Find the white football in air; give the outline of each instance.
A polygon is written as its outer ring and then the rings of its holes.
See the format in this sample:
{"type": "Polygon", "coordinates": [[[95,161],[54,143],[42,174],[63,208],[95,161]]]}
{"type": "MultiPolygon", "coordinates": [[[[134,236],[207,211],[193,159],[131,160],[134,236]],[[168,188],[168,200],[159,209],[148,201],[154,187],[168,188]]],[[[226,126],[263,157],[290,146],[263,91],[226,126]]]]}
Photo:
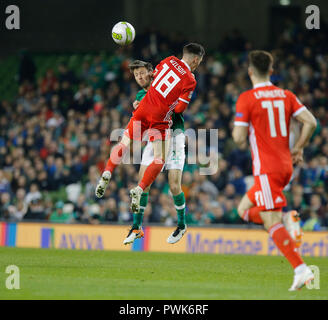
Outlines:
{"type": "Polygon", "coordinates": [[[113,27],[112,32],[112,37],[115,42],[120,45],[126,45],[130,44],[134,41],[135,37],[135,30],[133,26],[129,23],[127,22],[119,22],[113,27]]]}

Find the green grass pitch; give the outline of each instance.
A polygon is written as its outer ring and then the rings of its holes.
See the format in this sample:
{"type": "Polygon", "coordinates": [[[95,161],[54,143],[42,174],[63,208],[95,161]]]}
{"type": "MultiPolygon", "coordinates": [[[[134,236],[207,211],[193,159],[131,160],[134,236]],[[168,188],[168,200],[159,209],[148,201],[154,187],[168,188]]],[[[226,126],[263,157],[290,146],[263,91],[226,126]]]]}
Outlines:
{"type": "Polygon", "coordinates": [[[178,299],[187,300],[191,299],[202,300],[235,299],[328,299],[328,259],[322,258],[305,258],[307,265],[317,265],[320,269],[320,290],[310,290],[305,288],[297,292],[287,292],[293,280],[293,272],[287,261],[282,257],[252,256],[223,255],[174,254],[139,252],[82,251],[66,250],[7,248],[1,247],[0,252],[0,299],[125,299],[148,300],[166,299],[171,300],[178,299]],[[8,276],[5,272],[7,266],[13,264],[18,266],[20,271],[20,290],[8,290],[5,285],[8,276]]]}

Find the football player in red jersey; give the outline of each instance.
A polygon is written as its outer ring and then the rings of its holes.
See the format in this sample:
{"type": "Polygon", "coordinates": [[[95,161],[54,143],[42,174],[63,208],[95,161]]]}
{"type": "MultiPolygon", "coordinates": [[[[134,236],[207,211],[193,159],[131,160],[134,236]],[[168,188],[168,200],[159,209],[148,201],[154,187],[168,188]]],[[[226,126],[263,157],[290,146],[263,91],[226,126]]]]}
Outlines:
{"type": "Polygon", "coordinates": [[[305,284],[313,279],[313,274],[304,262],[297,251],[295,242],[287,231],[282,222],[282,208],[287,205],[283,190],[290,180],[293,172],[293,163],[298,165],[303,159],[303,149],[309,141],[317,125],[316,119],[310,112],[297,98],[292,92],[274,86],[270,81],[270,77],[273,71],[273,58],[270,53],[263,51],[254,51],[249,54],[249,67],[248,72],[254,88],[241,94],[236,104],[236,115],[233,132],[233,139],[240,146],[245,147],[248,135],[252,153],[253,165],[254,185],[242,199],[238,208],[239,215],[246,221],[262,224],[269,233],[273,241],[295,270],[294,281],[289,291],[293,291],[302,288],[305,284]],[[303,124],[301,134],[291,152],[289,148],[289,128],[292,117],[303,124]]]}
{"type": "Polygon", "coordinates": [[[147,168],[137,187],[130,191],[131,201],[131,208],[133,213],[138,213],[140,209],[140,198],[144,190],[151,184],[152,184],[164,166],[169,148],[169,131],[171,124],[171,118],[173,111],[176,113],[182,113],[187,107],[191,99],[192,94],[196,86],[196,81],[192,72],[197,69],[203,58],[205,51],[203,47],[198,44],[192,43],[184,46],[182,60],[172,56],[165,59],[157,66],[154,72],[154,77],[151,86],[135,111],[126,129],[121,141],[113,148],[105,169],[95,191],[97,198],[103,197],[113,171],[121,162],[133,140],[141,140],[147,130],[149,141],[153,142],[154,154],[154,160],[147,168]]]}

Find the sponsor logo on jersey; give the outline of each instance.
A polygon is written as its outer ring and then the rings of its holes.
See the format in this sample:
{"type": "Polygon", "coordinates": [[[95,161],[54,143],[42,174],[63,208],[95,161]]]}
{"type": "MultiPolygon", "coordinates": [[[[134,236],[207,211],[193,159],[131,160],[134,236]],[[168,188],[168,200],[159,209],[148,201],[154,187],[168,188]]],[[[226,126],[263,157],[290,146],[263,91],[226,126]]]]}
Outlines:
{"type": "Polygon", "coordinates": [[[275,202],[276,204],[284,202],[283,201],[283,200],[279,195],[275,200],[275,202]]]}

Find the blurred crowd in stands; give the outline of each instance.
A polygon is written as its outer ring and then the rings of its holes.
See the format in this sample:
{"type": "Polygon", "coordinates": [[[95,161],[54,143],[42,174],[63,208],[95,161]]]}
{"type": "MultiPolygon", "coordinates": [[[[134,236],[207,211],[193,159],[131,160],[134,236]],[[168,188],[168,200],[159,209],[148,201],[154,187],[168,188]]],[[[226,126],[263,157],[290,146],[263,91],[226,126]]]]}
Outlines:
{"type": "MultiPolygon", "coordinates": [[[[109,60],[100,55],[95,55],[92,61],[86,60],[78,72],[74,72],[64,63],[52,66],[40,80],[35,77],[36,68],[32,56],[24,55],[19,68],[19,90],[16,101],[0,101],[0,218],[9,221],[34,220],[48,220],[54,222],[104,223],[108,222],[131,223],[132,215],[130,211],[128,191],[138,181],[138,165],[126,165],[118,167],[103,200],[96,200],[94,190],[114,142],[107,139],[114,129],[125,127],[131,115],[133,102],[139,89],[128,69],[129,62],[135,58],[155,63],[172,54],[178,55],[186,41],[178,35],[167,36],[151,32],[138,37],[133,45],[127,48],[118,48],[109,60]]],[[[210,176],[199,175],[198,165],[186,164],[182,184],[187,201],[187,225],[228,224],[243,224],[236,211],[240,198],[252,184],[251,157],[249,150],[239,150],[230,138],[236,101],[240,93],[251,88],[247,73],[247,52],[254,48],[237,30],[224,38],[217,50],[207,53],[205,60],[196,73],[198,84],[191,103],[185,114],[185,128],[219,128],[219,160],[217,173],[210,176]]],[[[296,169],[293,180],[286,190],[288,206],[285,210],[299,210],[304,230],[318,230],[328,226],[328,43],[326,30],[309,35],[291,25],[279,38],[275,46],[270,48],[275,58],[275,71],[271,79],[274,84],[293,91],[318,119],[318,126],[310,145],[305,149],[305,162],[296,169]]],[[[166,171],[157,178],[151,189],[149,204],[145,212],[144,222],[172,225],[176,223],[176,211],[169,191],[166,171]]]]}

